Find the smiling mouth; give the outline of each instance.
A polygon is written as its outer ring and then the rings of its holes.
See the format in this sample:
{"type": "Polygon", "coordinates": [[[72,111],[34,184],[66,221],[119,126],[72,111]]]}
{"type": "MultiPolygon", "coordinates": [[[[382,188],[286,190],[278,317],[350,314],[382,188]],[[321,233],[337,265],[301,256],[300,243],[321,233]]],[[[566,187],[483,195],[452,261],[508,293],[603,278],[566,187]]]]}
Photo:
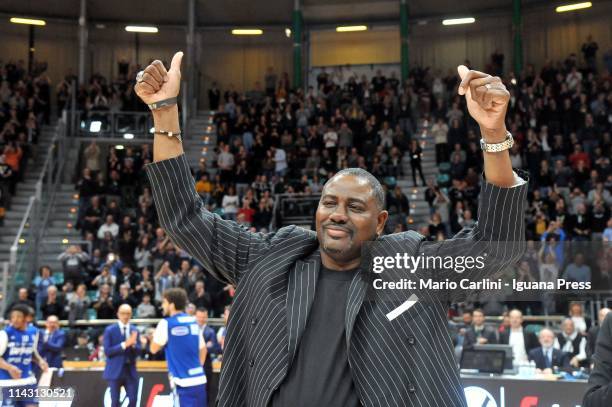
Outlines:
{"type": "Polygon", "coordinates": [[[351,234],[350,230],[347,229],[334,226],[335,227],[326,227],[327,234],[332,238],[337,239],[347,237],[351,234]]]}

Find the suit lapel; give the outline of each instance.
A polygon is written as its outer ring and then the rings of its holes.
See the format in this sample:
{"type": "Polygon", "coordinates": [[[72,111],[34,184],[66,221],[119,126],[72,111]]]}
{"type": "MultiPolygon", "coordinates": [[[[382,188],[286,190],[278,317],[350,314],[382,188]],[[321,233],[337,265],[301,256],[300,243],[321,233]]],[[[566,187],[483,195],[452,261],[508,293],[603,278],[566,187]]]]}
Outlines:
{"type": "Polygon", "coordinates": [[[362,270],[356,274],[350,284],[348,294],[345,320],[345,324],[347,347],[347,351],[350,347],[350,340],[355,321],[363,302],[368,286],[368,279],[369,277],[367,272],[362,270]]]}
{"type": "Polygon", "coordinates": [[[309,312],[315,296],[315,290],[320,267],[320,253],[317,248],[313,253],[303,260],[297,260],[295,267],[289,274],[288,280],[287,303],[288,345],[288,350],[289,364],[291,364],[295,356],[300,339],[306,325],[309,312]]]}

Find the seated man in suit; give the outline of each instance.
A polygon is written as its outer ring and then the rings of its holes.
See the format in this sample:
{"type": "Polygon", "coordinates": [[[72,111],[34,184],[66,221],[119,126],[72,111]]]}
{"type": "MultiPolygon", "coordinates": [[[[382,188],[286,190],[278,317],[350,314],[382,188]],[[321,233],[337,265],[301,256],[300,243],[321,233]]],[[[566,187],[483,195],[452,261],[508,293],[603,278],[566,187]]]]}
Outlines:
{"type": "Polygon", "coordinates": [[[483,310],[478,308],[473,311],[472,316],[472,325],[467,328],[465,335],[464,348],[469,348],[476,344],[495,344],[498,342],[496,330],[493,327],[485,325],[485,315],[483,310]]]}
{"type": "Polygon", "coordinates": [[[110,387],[111,397],[111,403],[113,407],[119,407],[120,388],[123,386],[129,399],[129,407],[136,407],[137,399],[138,378],[136,368],[136,360],[141,351],[141,345],[138,335],[138,331],[133,325],[129,323],[132,315],[132,309],[128,304],[124,304],[119,307],[118,314],[119,322],[106,327],[104,334],[103,345],[106,358],[106,363],[103,378],[108,381],[110,387]]]}
{"type": "Polygon", "coordinates": [[[39,337],[38,348],[39,353],[46,361],[49,367],[59,368],[63,368],[62,355],[62,351],[66,342],[66,337],[65,332],[59,329],[59,322],[58,317],[54,315],[50,315],[46,320],[46,328],[40,331],[39,337]]]}
{"type": "Polygon", "coordinates": [[[515,309],[509,312],[510,329],[508,329],[500,335],[500,343],[502,344],[511,345],[513,349],[513,360],[515,365],[519,363],[524,363],[528,361],[528,354],[532,349],[536,348],[538,343],[536,337],[533,333],[525,331],[522,326],[523,322],[523,316],[521,310],[515,309]]]}
{"type": "Polygon", "coordinates": [[[550,328],[543,328],[539,334],[539,341],[541,346],[530,351],[528,355],[530,361],[535,361],[538,372],[548,374],[552,373],[554,367],[564,368],[565,369],[569,367],[569,362],[567,356],[558,349],[554,348],[555,334],[550,328]]]}

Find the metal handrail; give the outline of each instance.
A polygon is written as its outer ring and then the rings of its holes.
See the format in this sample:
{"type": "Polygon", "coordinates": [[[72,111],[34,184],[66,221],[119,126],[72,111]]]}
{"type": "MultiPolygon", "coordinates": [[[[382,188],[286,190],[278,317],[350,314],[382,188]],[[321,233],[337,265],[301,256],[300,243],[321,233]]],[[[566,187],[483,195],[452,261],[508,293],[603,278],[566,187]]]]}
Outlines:
{"type": "MultiPolygon", "coordinates": [[[[115,319],[94,319],[90,320],[82,319],[80,320],[71,321],[67,320],[60,320],[58,325],[67,327],[78,326],[82,327],[85,326],[103,326],[112,324],[118,321],[115,319]]],[[[157,324],[162,318],[134,318],[130,320],[130,324],[139,325],[150,325],[157,324]]],[[[209,318],[207,324],[209,326],[224,326],[224,322],[223,318],[209,318]]],[[[45,322],[44,320],[37,321],[37,325],[44,326],[45,322]]]]}
{"type": "Polygon", "coordinates": [[[29,219],[30,213],[33,209],[36,199],[35,195],[29,198],[28,206],[21,222],[15,238],[11,246],[10,253],[9,264],[16,265],[17,259],[17,254],[19,243],[29,219]]]}

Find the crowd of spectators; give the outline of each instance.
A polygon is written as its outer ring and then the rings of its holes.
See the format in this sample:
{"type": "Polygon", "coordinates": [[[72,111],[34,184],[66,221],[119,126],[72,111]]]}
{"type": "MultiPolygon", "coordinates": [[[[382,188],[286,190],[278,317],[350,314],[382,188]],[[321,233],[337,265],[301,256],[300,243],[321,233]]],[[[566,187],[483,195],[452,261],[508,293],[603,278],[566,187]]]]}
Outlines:
{"type": "Polygon", "coordinates": [[[599,327],[611,309],[603,308],[598,312],[596,324],[590,318],[585,316],[582,302],[570,302],[567,314],[560,323],[544,327],[538,324],[525,324],[523,313],[516,308],[503,313],[501,323],[486,321],[486,313],[482,308],[466,309],[460,322],[448,321],[457,356],[459,359],[463,351],[481,345],[508,345],[512,348],[513,366],[506,366],[507,369],[516,369],[532,362],[538,374],[548,374],[577,371],[591,366],[599,327]]]}
{"type": "Polygon", "coordinates": [[[51,82],[46,73],[46,63],[37,63],[29,73],[23,60],[4,62],[0,59],[0,225],[3,220],[6,210],[10,209],[11,197],[15,194],[17,183],[22,180],[28,161],[34,153],[34,146],[38,139],[40,125],[49,123],[50,117],[50,109],[51,82]]]}

